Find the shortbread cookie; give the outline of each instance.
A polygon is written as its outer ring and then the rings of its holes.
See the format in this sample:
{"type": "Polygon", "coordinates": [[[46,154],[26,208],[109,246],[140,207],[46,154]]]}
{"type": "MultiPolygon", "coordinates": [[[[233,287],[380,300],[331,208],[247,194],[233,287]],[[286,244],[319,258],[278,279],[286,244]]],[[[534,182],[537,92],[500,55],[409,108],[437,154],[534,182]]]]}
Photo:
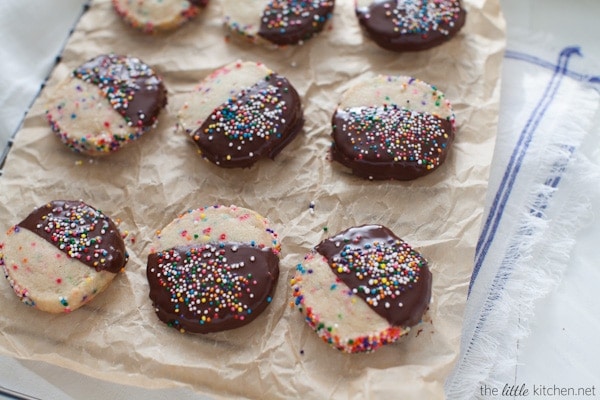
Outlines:
{"type": "Polygon", "coordinates": [[[150,288],[150,296],[159,319],[168,325],[183,332],[206,333],[238,328],[251,322],[262,313],[272,300],[279,275],[280,244],[276,233],[270,228],[267,220],[255,212],[241,207],[217,205],[193,210],[182,214],[163,229],[157,232],[148,258],[147,275],[150,288]]]}
{"type": "Polygon", "coordinates": [[[304,121],[300,97],[290,82],[261,63],[245,61],[232,63],[215,71],[201,82],[194,92],[188,93],[183,108],[178,112],[179,124],[197,145],[200,154],[206,159],[219,166],[228,168],[239,167],[249,167],[262,158],[273,158],[301,131],[304,121]]]}
{"type": "Polygon", "coordinates": [[[398,339],[409,331],[411,327],[419,323],[430,302],[432,277],[425,259],[388,229],[379,225],[366,225],[349,229],[323,241],[308,254],[302,264],[298,265],[296,273],[291,282],[293,289],[294,303],[304,316],[305,320],[325,342],[342,351],[350,353],[369,352],[398,339]]]}
{"type": "Polygon", "coordinates": [[[334,5],[334,0],[246,0],[242,2],[235,0],[223,0],[224,21],[227,28],[235,34],[256,43],[273,44],[279,46],[299,44],[311,38],[323,30],[325,24],[332,16],[334,5]]]}
{"type": "Polygon", "coordinates": [[[46,116],[53,130],[64,144],[76,152],[94,156],[108,154],[121,148],[141,136],[156,124],[159,113],[165,107],[167,100],[167,92],[160,77],[147,65],[137,58],[111,54],[99,56],[87,62],[73,71],[72,75],[51,90],[48,96],[48,108],[46,116]]]}
{"type": "Polygon", "coordinates": [[[24,303],[44,311],[56,313],[73,311],[90,301],[107,287],[116,275],[125,265],[128,259],[123,239],[114,222],[100,211],[80,201],[68,201],[56,200],[36,209],[30,215],[7,232],[4,243],[0,244],[0,263],[11,286],[24,303]]]}
{"type": "Polygon", "coordinates": [[[439,45],[453,37],[464,25],[466,18],[466,11],[462,8],[460,0],[356,0],[356,14],[360,23],[370,38],[381,47],[393,51],[416,51],[428,49],[439,45]]]}
{"type": "Polygon", "coordinates": [[[359,83],[345,92],[332,118],[333,132],[333,141],[331,153],[333,159],[352,169],[352,173],[363,178],[376,179],[412,180],[430,173],[438,168],[445,160],[455,135],[455,117],[450,103],[442,92],[435,87],[417,79],[404,76],[379,76],[359,83]]]}
{"type": "Polygon", "coordinates": [[[112,0],[115,11],[130,25],[146,33],[154,33],[172,30],[180,26],[197,15],[201,10],[207,6],[209,0],[112,0]]]}

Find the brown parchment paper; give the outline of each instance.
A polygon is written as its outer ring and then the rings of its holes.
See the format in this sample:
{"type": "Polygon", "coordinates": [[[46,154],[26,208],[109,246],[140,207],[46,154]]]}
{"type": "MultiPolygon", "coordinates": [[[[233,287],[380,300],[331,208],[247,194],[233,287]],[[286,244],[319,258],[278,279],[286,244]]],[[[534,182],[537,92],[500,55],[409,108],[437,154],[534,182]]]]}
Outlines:
{"type": "Polygon", "coordinates": [[[1,230],[5,231],[48,200],[63,198],[82,199],[121,222],[131,260],[107,290],[88,305],[70,314],[50,315],[21,304],[4,279],[0,283],[0,351],[20,359],[41,360],[102,379],[154,388],[185,385],[213,397],[284,398],[385,398],[443,399],[443,383],[458,353],[460,330],[497,128],[500,70],[505,41],[505,27],[498,0],[466,0],[467,24],[456,38],[437,48],[419,53],[396,54],[380,49],[364,37],[354,16],[352,0],[338,0],[330,29],[301,46],[275,50],[226,39],[219,0],[213,0],[202,16],[171,34],[148,37],[124,25],[113,12],[110,0],[97,0],[81,18],[45,88],[30,111],[8,157],[0,183],[1,230]],[[158,321],[148,298],[145,264],[151,236],[183,211],[215,203],[243,205],[267,216],[282,239],[281,273],[274,301],[254,323],[233,331],[201,336],[181,334],[158,321]],[[423,253],[429,261],[434,278],[433,301],[426,320],[401,341],[370,354],[346,355],[326,345],[307,327],[299,312],[289,306],[292,296],[289,281],[297,264],[318,241],[349,226],[367,223],[384,224],[423,253]],[[458,126],[457,139],[444,166],[431,175],[412,182],[372,182],[353,177],[349,171],[327,160],[330,139],[330,119],[341,93],[355,82],[379,74],[408,74],[437,85],[454,105],[458,126]],[[188,138],[174,130],[181,95],[218,67],[237,59],[262,61],[291,80],[303,99],[306,121],[304,131],[272,161],[264,160],[248,170],[224,170],[200,159],[188,138]],[[71,152],[52,134],[44,119],[44,95],[79,64],[103,52],[130,54],[141,58],[162,74],[169,91],[169,107],[161,116],[157,129],[115,154],[94,160],[71,152]],[[314,214],[308,207],[314,201],[314,214]]]}

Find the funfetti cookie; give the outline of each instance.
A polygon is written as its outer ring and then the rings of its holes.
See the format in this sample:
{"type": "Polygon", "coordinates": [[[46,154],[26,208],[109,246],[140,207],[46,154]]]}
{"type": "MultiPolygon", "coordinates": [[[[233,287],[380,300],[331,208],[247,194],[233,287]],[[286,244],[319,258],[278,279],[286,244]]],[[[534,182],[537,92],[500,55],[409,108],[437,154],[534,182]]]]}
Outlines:
{"type": "Polygon", "coordinates": [[[279,46],[299,44],[311,38],[322,31],[327,21],[331,19],[334,7],[334,0],[247,0],[243,1],[233,0],[224,0],[222,4],[223,9],[225,26],[235,35],[249,40],[256,43],[271,44],[279,46]]]}
{"type": "Polygon", "coordinates": [[[280,243],[277,235],[271,228],[267,219],[253,211],[242,207],[217,205],[188,211],[178,217],[156,234],[148,257],[147,276],[150,288],[150,296],[158,318],[166,324],[182,332],[207,333],[239,328],[255,320],[272,301],[279,274],[280,243]]]}
{"type": "Polygon", "coordinates": [[[430,303],[432,279],[427,262],[421,255],[387,228],[380,225],[365,225],[348,229],[322,241],[305,258],[304,262],[297,267],[296,273],[291,282],[294,298],[293,303],[303,315],[304,319],[323,341],[339,350],[349,353],[370,352],[399,339],[421,320],[430,303]]]}
{"type": "Polygon", "coordinates": [[[219,166],[227,168],[242,167],[249,167],[262,158],[273,158],[301,131],[304,121],[301,100],[297,92],[287,78],[273,71],[261,63],[245,61],[232,63],[215,71],[201,82],[194,91],[186,94],[186,102],[178,114],[179,126],[187,133],[197,146],[202,157],[219,166]]]}
{"type": "Polygon", "coordinates": [[[70,312],[89,302],[106,288],[125,265],[128,259],[123,239],[115,223],[102,212],[81,201],[71,201],[55,200],[36,209],[21,222],[10,228],[0,246],[0,264],[12,288],[23,302],[38,309],[52,313],[70,312]]]}
{"type": "Polygon", "coordinates": [[[418,79],[405,76],[380,76],[360,82],[346,91],[332,117],[332,133],[333,141],[331,149],[332,159],[351,169],[353,174],[363,178],[379,180],[385,179],[410,180],[429,174],[439,168],[446,159],[455,135],[455,116],[450,103],[439,89],[418,79]]]}
{"type": "Polygon", "coordinates": [[[152,68],[137,58],[112,54],[95,57],[74,70],[71,76],[48,91],[48,96],[46,117],[52,129],[64,144],[76,152],[93,156],[110,154],[140,137],[155,125],[161,111],[167,103],[167,92],[161,79],[152,68]]]}
{"type": "Polygon", "coordinates": [[[360,24],[369,37],[378,45],[383,48],[394,51],[416,51],[428,49],[439,45],[450,39],[458,33],[465,23],[466,13],[459,0],[355,0],[355,10],[360,24]]]}
{"type": "Polygon", "coordinates": [[[113,6],[118,15],[122,17],[125,22],[134,27],[146,33],[155,33],[173,30],[193,18],[207,6],[209,0],[112,0],[113,6]]]}

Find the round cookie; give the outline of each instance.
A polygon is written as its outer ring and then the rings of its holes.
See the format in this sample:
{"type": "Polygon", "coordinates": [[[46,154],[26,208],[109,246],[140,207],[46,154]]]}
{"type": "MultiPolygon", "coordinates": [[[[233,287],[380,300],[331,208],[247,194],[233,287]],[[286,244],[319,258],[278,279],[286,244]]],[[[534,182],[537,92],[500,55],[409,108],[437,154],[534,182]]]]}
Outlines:
{"type": "Polygon", "coordinates": [[[460,0],[356,0],[355,9],[358,20],[370,38],[381,47],[393,51],[418,51],[428,49],[440,45],[454,36],[464,25],[466,18],[466,11],[462,8],[460,0]]]}
{"type": "Polygon", "coordinates": [[[128,258],[123,239],[114,222],[100,211],[80,201],[70,201],[56,200],[36,209],[25,219],[8,230],[4,243],[0,244],[0,262],[11,287],[24,303],[50,313],[71,312],[90,301],[107,287],[119,271],[126,265],[128,258]]]}
{"type": "Polygon", "coordinates": [[[125,22],[134,27],[146,33],[154,33],[172,30],[180,26],[197,15],[201,10],[207,6],[209,0],[112,0],[113,6],[118,15],[122,17],[125,22]]]}
{"type": "Polygon", "coordinates": [[[379,225],[364,225],[351,228],[321,242],[305,258],[304,262],[297,267],[295,275],[291,282],[294,298],[293,302],[304,316],[305,320],[325,342],[341,351],[349,353],[370,352],[386,344],[394,342],[409,331],[411,327],[419,323],[430,302],[432,277],[425,259],[387,228],[379,225]]]}
{"type": "Polygon", "coordinates": [[[332,159],[352,169],[352,173],[360,177],[379,180],[383,179],[412,180],[430,173],[435,170],[444,162],[455,136],[455,117],[450,103],[442,92],[435,87],[417,79],[404,76],[378,76],[355,85],[344,93],[332,118],[333,140],[331,151],[332,159]]]}
{"type": "Polygon", "coordinates": [[[251,322],[262,313],[272,300],[279,274],[280,244],[276,233],[270,228],[267,220],[255,212],[241,207],[218,205],[189,211],[181,215],[156,234],[148,259],[147,276],[150,288],[149,295],[159,319],[168,325],[183,332],[208,333],[238,328],[251,322]]]}
{"type": "Polygon", "coordinates": [[[280,46],[300,44],[322,31],[326,22],[332,17],[335,0],[311,0],[307,1],[295,0],[246,0],[242,2],[235,0],[223,0],[224,23],[226,27],[235,34],[256,43],[272,44],[280,46]]]}
{"type": "Polygon", "coordinates": [[[184,105],[178,114],[179,124],[194,141],[203,157],[215,164],[226,168],[249,167],[262,158],[273,158],[301,131],[304,121],[301,100],[296,90],[286,78],[274,72],[262,63],[237,61],[215,71],[201,82],[194,92],[187,93],[184,105]]]}
{"type": "Polygon", "coordinates": [[[137,58],[112,54],[95,57],[74,70],[72,75],[56,86],[48,95],[46,117],[52,129],[64,144],[76,152],[93,156],[106,155],[119,149],[141,136],[155,125],[160,111],[165,107],[167,100],[167,92],[160,77],[147,65],[137,58]]]}

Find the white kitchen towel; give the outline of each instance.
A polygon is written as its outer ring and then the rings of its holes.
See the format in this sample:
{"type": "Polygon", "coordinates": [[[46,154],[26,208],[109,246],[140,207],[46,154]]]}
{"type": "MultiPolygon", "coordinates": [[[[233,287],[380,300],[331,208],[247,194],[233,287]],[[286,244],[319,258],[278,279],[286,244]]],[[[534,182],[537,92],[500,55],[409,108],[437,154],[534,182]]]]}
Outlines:
{"type": "Polygon", "coordinates": [[[461,340],[461,353],[454,370],[445,385],[448,400],[482,398],[481,387],[501,388],[504,383],[512,381],[517,360],[517,343],[529,333],[529,321],[534,314],[536,302],[556,287],[565,271],[576,233],[590,218],[592,199],[597,198],[600,179],[599,165],[592,158],[600,137],[600,69],[595,75],[579,71],[593,71],[594,67],[586,65],[583,50],[577,47],[553,48],[551,38],[533,38],[530,33],[521,32],[510,36],[503,66],[502,99],[498,133],[486,204],[486,215],[477,248],[461,340]]]}

